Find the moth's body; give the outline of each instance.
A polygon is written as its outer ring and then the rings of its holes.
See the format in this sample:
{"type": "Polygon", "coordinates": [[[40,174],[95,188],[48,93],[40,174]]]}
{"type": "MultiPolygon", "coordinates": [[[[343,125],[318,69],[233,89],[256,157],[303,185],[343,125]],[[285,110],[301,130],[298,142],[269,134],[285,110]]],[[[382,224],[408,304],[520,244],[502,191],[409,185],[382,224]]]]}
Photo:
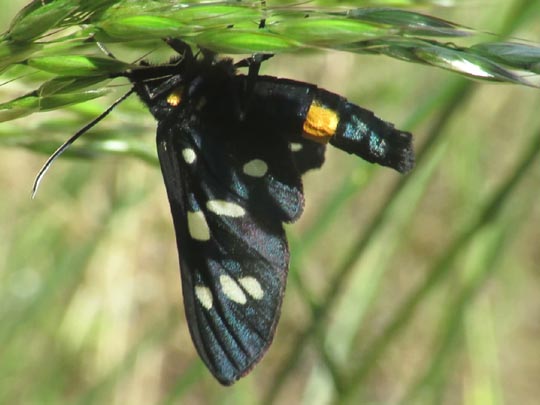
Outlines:
{"type": "Polygon", "coordinates": [[[271,343],[279,316],[288,271],[289,253],[282,223],[294,221],[301,215],[304,203],[301,176],[305,171],[322,166],[326,142],[369,161],[392,167],[403,172],[410,170],[413,160],[410,135],[377,118],[370,112],[350,103],[346,99],[310,84],[271,77],[236,74],[234,63],[227,59],[218,61],[206,54],[200,61],[188,51],[181,60],[162,66],[142,66],[125,74],[133,83],[135,90],[158,121],[157,138],[158,153],[174,220],[179,253],[186,315],[193,340],[203,361],[221,383],[229,385],[248,372],[264,354],[271,343]]]}

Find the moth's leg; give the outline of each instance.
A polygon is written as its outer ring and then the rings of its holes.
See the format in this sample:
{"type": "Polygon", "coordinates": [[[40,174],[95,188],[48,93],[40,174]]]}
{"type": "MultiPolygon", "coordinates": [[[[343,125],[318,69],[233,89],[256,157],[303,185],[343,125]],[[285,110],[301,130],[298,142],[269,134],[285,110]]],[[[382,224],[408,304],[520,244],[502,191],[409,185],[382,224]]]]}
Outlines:
{"type": "Polygon", "coordinates": [[[193,52],[190,46],[185,42],[179,39],[175,38],[166,38],[164,41],[175,51],[180,55],[183,55],[184,59],[190,60],[193,59],[193,52]]]}
{"type": "Polygon", "coordinates": [[[239,105],[239,116],[243,119],[252,101],[255,87],[258,79],[260,69],[262,62],[269,59],[275,55],[269,54],[257,53],[236,63],[234,67],[248,67],[248,72],[247,79],[244,86],[242,101],[239,105]]]}

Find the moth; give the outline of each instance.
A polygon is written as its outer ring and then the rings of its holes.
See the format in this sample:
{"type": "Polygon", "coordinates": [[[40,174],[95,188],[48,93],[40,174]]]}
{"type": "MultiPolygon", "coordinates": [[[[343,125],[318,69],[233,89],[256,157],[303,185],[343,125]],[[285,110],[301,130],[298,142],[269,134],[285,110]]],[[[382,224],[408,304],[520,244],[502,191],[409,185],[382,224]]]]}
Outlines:
{"type": "MultiPolygon", "coordinates": [[[[266,352],[272,341],[280,314],[289,264],[289,251],[283,224],[296,221],[303,212],[304,198],[301,177],[308,170],[322,166],[327,143],[364,159],[405,173],[412,169],[414,161],[411,135],[376,117],[372,112],[348,102],[345,98],[307,83],[257,74],[263,57],[252,57],[236,63],[204,50],[194,55],[190,46],[179,40],[168,40],[170,44],[179,54],[168,63],[154,66],[144,62],[136,67],[115,75],[129,78],[134,88],[110,107],[100,118],[134,91],[157,120],[157,151],[173,218],[179,256],[185,312],[192,339],[201,359],[220,383],[230,385],[249,372],[266,352]],[[249,67],[248,75],[237,72],[240,67],[249,67]]],[[[84,132],[93,126],[93,121],[67,141],[47,162],[36,180],[35,189],[51,162],[84,132]]]]}

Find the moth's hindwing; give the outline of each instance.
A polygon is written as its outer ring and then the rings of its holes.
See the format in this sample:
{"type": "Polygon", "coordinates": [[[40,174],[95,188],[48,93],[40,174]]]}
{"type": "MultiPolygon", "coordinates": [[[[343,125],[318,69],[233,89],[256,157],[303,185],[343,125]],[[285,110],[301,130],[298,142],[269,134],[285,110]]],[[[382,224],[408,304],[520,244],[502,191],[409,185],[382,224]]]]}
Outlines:
{"type": "Polygon", "coordinates": [[[292,141],[289,143],[289,147],[292,153],[294,163],[298,171],[303,174],[309,170],[320,168],[324,162],[325,156],[326,145],[324,144],[314,142],[298,136],[294,137],[291,136],[292,141]]]}

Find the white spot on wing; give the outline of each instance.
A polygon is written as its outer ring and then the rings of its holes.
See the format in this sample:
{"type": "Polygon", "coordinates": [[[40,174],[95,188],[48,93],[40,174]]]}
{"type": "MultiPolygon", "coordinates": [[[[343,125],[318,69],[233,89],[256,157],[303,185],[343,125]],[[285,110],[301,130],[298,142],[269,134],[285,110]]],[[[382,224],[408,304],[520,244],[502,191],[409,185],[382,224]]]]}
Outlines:
{"type": "Polygon", "coordinates": [[[244,164],[243,168],[243,172],[247,175],[254,177],[263,177],[266,173],[268,169],[268,166],[263,160],[259,159],[254,159],[244,164]]]}
{"type": "Polygon", "coordinates": [[[256,278],[250,276],[244,277],[239,279],[238,281],[242,287],[246,290],[249,295],[255,299],[259,300],[263,298],[264,292],[260,284],[256,278]]]}
{"type": "Polygon", "coordinates": [[[211,290],[207,287],[206,286],[198,285],[199,286],[195,286],[195,294],[197,298],[200,303],[205,309],[209,310],[212,308],[213,304],[213,298],[211,290]]]}
{"type": "Polygon", "coordinates": [[[222,290],[226,297],[235,302],[240,304],[244,304],[247,302],[247,298],[241,288],[234,279],[227,275],[221,275],[219,278],[222,290]]]}
{"type": "Polygon", "coordinates": [[[208,210],[216,214],[221,216],[240,217],[245,215],[245,210],[239,205],[235,203],[222,200],[209,200],[207,203],[208,210]]]}
{"type": "Polygon", "coordinates": [[[291,143],[290,142],[289,147],[292,152],[298,152],[302,150],[303,146],[301,143],[291,143]]]}
{"type": "Polygon", "coordinates": [[[196,160],[196,155],[194,150],[190,148],[184,148],[182,151],[182,155],[186,163],[191,164],[196,160]]]}
{"type": "Polygon", "coordinates": [[[206,241],[210,239],[210,231],[203,212],[199,211],[194,212],[192,211],[188,211],[187,214],[188,229],[190,236],[194,239],[201,241],[206,241]]]}

